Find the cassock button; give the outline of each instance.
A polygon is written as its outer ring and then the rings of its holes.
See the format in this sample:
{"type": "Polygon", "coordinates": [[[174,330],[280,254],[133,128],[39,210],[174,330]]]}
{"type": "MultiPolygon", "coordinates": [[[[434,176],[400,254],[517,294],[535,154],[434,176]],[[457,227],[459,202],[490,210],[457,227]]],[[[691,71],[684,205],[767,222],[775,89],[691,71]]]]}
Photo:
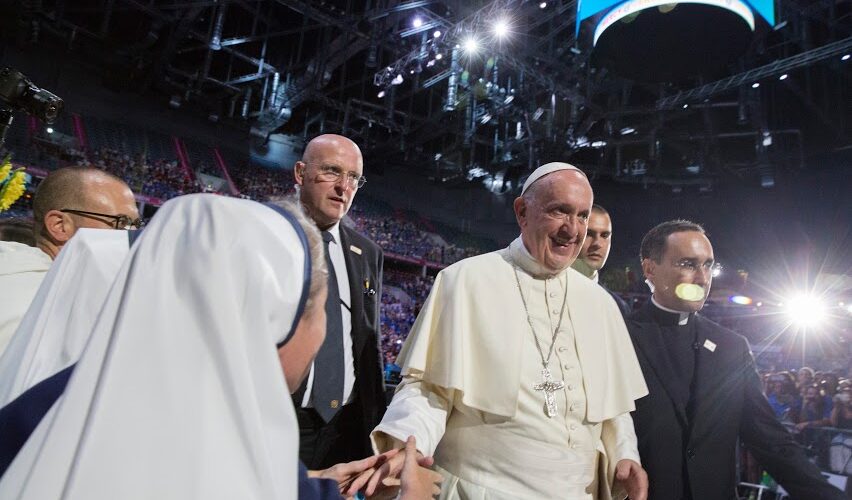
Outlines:
{"type": "Polygon", "coordinates": [[[694,448],[688,448],[687,451],[687,457],[691,459],[695,457],[695,452],[694,448]]]}
{"type": "Polygon", "coordinates": [[[558,348],[558,352],[563,352],[567,351],[567,348],[563,346],[558,348]]]}
{"type": "Polygon", "coordinates": [[[555,293],[557,292],[550,292],[549,296],[552,298],[555,298],[557,294],[555,293]]]}
{"type": "Polygon", "coordinates": [[[558,315],[560,311],[555,309],[551,311],[553,315],[558,315]]]}
{"type": "Polygon", "coordinates": [[[571,384],[570,384],[567,386],[568,390],[573,390],[574,388],[575,387],[571,384]]]}
{"type": "Polygon", "coordinates": [[[331,400],[330,405],[331,408],[336,409],[339,407],[339,401],[335,399],[336,400],[331,400]]]}

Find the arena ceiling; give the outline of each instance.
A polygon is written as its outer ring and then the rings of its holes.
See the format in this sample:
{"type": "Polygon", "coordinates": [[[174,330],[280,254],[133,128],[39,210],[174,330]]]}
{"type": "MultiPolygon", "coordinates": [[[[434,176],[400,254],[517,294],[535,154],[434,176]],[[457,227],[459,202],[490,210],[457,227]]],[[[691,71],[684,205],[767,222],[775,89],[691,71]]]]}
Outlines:
{"type": "Polygon", "coordinates": [[[558,159],[575,162],[594,175],[625,183],[668,184],[674,189],[709,189],[726,178],[771,187],[778,172],[848,164],[852,151],[852,81],[847,53],[852,52],[852,1],[776,1],[776,24],[759,28],[740,57],[697,75],[666,83],[635,82],[594,64],[590,45],[575,37],[576,2],[572,1],[288,0],[26,0],[6,2],[5,30],[21,45],[44,44],[66,47],[98,67],[108,85],[154,95],[164,103],[251,131],[254,147],[261,147],[272,133],[312,136],[324,130],[346,133],[361,144],[371,169],[400,168],[449,185],[483,181],[495,192],[513,189],[533,165],[558,159]],[[479,42],[475,52],[465,50],[472,36],[479,42]]]}

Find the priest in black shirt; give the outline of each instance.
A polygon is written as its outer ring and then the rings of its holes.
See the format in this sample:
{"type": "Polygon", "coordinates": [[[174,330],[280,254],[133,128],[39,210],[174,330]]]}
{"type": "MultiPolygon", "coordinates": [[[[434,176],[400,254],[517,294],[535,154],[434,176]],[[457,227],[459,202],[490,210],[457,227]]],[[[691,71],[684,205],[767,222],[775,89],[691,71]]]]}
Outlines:
{"type": "Polygon", "coordinates": [[[629,318],[627,324],[650,394],[637,401],[633,416],[643,467],[649,472],[649,500],[727,500],[736,498],[736,443],[739,438],[762,465],[789,493],[793,500],[839,500],[845,498],[842,492],[829,485],[786,430],[777,420],[763,392],[747,339],[699,315],[710,289],[715,263],[712,246],[700,225],[688,221],[676,220],[660,224],[645,235],[641,245],[642,269],[652,290],[652,299],[629,318]]]}

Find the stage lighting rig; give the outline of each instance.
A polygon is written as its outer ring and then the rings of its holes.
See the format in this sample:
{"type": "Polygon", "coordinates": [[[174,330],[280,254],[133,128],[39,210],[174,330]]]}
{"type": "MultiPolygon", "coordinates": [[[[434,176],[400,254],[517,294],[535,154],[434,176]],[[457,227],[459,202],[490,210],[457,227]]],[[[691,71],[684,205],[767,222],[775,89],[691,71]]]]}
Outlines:
{"type": "Polygon", "coordinates": [[[13,121],[13,113],[17,111],[24,112],[48,124],[53,123],[64,105],[62,99],[52,93],[37,86],[20,72],[8,67],[3,67],[0,71],[0,148],[4,144],[6,132],[13,121]]]}

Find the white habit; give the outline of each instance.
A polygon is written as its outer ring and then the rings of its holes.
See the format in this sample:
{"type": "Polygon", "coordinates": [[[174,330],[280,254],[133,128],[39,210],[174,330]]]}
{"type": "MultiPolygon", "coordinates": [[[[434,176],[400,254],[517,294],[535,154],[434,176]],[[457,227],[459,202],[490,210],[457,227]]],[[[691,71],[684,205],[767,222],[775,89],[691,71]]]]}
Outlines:
{"type": "Polygon", "coordinates": [[[269,207],[254,202],[213,195],[189,195],[172,199],[162,206],[127,255],[102,308],[88,342],[62,396],[47,413],[0,480],[0,498],[24,500],[76,500],[297,499],[298,425],[276,346],[288,338],[301,313],[308,291],[310,261],[303,229],[269,207]]]}
{"type": "Polygon", "coordinates": [[[600,499],[624,495],[613,491],[615,464],[624,458],[640,462],[630,411],[634,410],[634,401],[648,392],[620,312],[611,297],[600,287],[571,268],[549,277],[528,253],[519,237],[506,249],[462,261],[441,271],[400,355],[404,379],[382,421],[371,436],[377,452],[400,446],[408,435],[415,435],[420,452],[435,456],[436,468],[445,476],[441,498],[536,499],[600,499]],[[545,357],[560,316],[564,315],[549,367],[555,381],[564,381],[564,388],[554,393],[559,412],[551,419],[544,414],[544,394],[532,388],[542,382],[541,359],[527,321],[513,270],[517,266],[521,288],[545,357]]]}
{"type": "Polygon", "coordinates": [[[0,407],[4,406],[33,386],[77,361],[88,339],[97,316],[129,248],[128,231],[83,228],[64,246],[42,282],[30,306],[0,360],[0,407]]]}

